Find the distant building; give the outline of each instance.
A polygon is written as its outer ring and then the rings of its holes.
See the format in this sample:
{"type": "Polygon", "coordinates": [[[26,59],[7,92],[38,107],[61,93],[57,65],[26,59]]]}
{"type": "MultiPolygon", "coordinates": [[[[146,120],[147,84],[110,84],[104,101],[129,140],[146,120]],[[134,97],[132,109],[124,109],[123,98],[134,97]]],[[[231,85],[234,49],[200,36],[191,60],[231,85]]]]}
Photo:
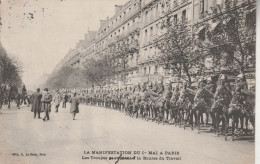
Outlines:
{"type": "MultiPolygon", "coordinates": [[[[172,77],[172,73],[170,69],[165,67],[165,63],[159,62],[161,54],[154,44],[154,39],[161,36],[165,32],[160,27],[162,21],[169,13],[175,21],[180,21],[187,20],[191,22],[191,27],[206,22],[211,24],[211,30],[216,30],[219,26],[219,22],[215,21],[214,17],[220,14],[220,10],[228,12],[224,5],[228,2],[237,0],[131,0],[122,6],[115,5],[115,15],[110,18],[108,17],[104,20],[100,20],[100,28],[96,31],[90,31],[85,36],[85,40],[79,41],[75,49],[69,51],[65,58],[59,64],[57,68],[64,66],[70,66],[76,68],[84,69],[88,60],[93,59],[97,60],[108,56],[111,60],[111,64],[114,68],[113,72],[113,76],[107,79],[107,84],[119,86],[126,85],[130,85],[152,81],[153,82],[158,82],[163,80],[166,84],[172,77]]],[[[220,65],[210,57],[206,57],[203,62],[205,63],[204,73],[221,72],[221,69],[231,69],[232,64],[228,64],[227,67],[214,67],[220,65]]],[[[248,16],[244,19],[255,18],[249,14],[255,14],[256,10],[255,0],[240,0],[238,4],[242,7],[248,7],[248,16]],[[249,8],[250,3],[253,7],[249,8]]],[[[207,39],[205,32],[205,28],[201,27],[194,34],[201,39],[207,39]]],[[[219,52],[219,55],[225,57],[229,53],[235,53],[235,50],[219,52]]],[[[247,70],[254,70],[255,64],[249,61],[250,68],[247,70]]],[[[248,46],[252,46],[252,53],[255,53],[255,41],[248,46]]],[[[250,20],[254,24],[249,26],[255,26],[255,20],[250,20]]],[[[230,61],[223,58],[222,63],[230,61]]]]}

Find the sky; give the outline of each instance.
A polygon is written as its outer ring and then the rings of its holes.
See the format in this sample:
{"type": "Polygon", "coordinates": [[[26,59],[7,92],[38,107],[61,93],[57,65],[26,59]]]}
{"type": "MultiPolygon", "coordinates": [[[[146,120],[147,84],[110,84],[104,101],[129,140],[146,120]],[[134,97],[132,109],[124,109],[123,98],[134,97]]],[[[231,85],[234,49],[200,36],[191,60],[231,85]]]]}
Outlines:
{"type": "Polygon", "coordinates": [[[88,30],[99,30],[100,19],[106,19],[107,16],[112,17],[115,12],[115,5],[120,5],[124,4],[129,0],[1,0],[0,11],[2,22],[2,27],[0,36],[1,42],[7,53],[17,57],[23,63],[23,81],[28,88],[36,88],[39,83],[46,79],[46,75],[51,73],[54,68],[67,53],[70,49],[75,48],[76,43],[80,40],[83,39],[88,30]]]}

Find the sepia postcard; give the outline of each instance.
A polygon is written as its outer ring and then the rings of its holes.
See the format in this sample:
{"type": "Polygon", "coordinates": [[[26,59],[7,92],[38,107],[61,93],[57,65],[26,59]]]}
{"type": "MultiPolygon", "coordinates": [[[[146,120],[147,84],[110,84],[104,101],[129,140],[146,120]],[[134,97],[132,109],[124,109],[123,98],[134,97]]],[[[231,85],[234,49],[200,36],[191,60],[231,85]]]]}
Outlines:
{"type": "Polygon", "coordinates": [[[257,55],[258,50],[256,33],[259,21],[257,15],[257,0],[0,0],[0,164],[78,164],[82,163],[93,164],[235,164],[252,164],[260,162],[257,127],[256,109],[259,105],[259,98],[257,92],[257,55]]]}

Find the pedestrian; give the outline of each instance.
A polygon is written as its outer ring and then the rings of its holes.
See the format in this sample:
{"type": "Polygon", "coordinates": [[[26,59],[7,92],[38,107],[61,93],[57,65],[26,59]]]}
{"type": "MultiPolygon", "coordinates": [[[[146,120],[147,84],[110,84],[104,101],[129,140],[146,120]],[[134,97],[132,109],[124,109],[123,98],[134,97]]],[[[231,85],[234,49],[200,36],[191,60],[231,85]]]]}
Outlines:
{"type": "Polygon", "coordinates": [[[32,106],[32,112],[34,112],[34,120],[36,117],[36,113],[38,113],[38,119],[42,118],[40,117],[41,107],[41,102],[42,94],[40,92],[40,88],[37,89],[37,90],[32,96],[33,101],[32,106]]]}
{"type": "Polygon", "coordinates": [[[79,102],[77,97],[75,96],[77,96],[76,91],[71,98],[70,101],[71,105],[70,109],[70,113],[72,113],[73,119],[74,121],[75,119],[76,113],[79,113],[79,102]]]}
{"type": "MultiPolygon", "coordinates": [[[[22,95],[21,98],[22,98],[21,103],[20,103],[21,106],[24,103],[24,105],[27,105],[26,99],[28,101],[28,98],[27,98],[27,91],[25,85],[23,84],[23,86],[22,86],[22,95]]],[[[29,103],[29,102],[28,103],[29,103]]]]}
{"type": "Polygon", "coordinates": [[[55,108],[56,109],[55,111],[57,114],[58,110],[61,100],[61,96],[58,89],[57,91],[56,89],[56,94],[55,94],[53,102],[54,102],[55,108]]]}
{"type": "Polygon", "coordinates": [[[51,105],[52,97],[50,93],[48,92],[48,88],[46,88],[45,90],[46,94],[45,92],[46,96],[45,94],[43,102],[44,103],[44,107],[45,117],[44,116],[43,121],[47,120],[45,119],[49,120],[49,114],[51,111],[51,105]]]}
{"type": "Polygon", "coordinates": [[[63,103],[62,108],[66,108],[66,104],[68,100],[68,96],[66,92],[63,94],[63,103]]]}

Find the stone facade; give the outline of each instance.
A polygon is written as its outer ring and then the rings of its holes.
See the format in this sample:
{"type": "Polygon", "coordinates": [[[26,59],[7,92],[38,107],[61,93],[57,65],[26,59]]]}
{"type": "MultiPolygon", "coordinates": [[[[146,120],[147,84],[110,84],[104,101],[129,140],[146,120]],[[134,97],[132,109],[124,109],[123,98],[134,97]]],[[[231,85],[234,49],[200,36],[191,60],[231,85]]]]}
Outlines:
{"type": "MultiPolygon", "coordinates": [[[[59,65],[59,67],[66,65],[78,68],[84,69],[84,64],[88,59],[93,58],[97,59],[102,58],[108,55],[113,59],[111,63],[115,66],[115,76],[108,81],[115,85],[129,85],[151,81],[158,82],[162,80],[167,83],[167,81],[174,81],[171,70],[165,68],[164,64],[157,61],[160,57],[160,53],[154,44],[154,39],[161,36],[165,31],[160,28],[160,24],[165,17],[170,13],[176,21],[186,19],[192,22],[192,26],[205,22],[209,22],[212,29],[217,28],[219,22],[214,22],[214,16],[220,14],[220,11],[225,11],[225,3],[236,0],[130,0],[129,2],[121,6],[115,5],[115,14],[112,18],[108,18],[104,20],[100,20],[100,27],[98,31],[94,32],[90,32],[86,35],[85,40],[79,42],[75,49],[71,50],[59,65]],[[127,50],[123,51],[121,46],[127,46],[127,50]]],[[[208,57],[204,60],[205,66],[205,72],[212,73],[215,64],[212,58],[208,57]]],[[[235,53],[235,51],[224,52],[224,51],[220,52],[220,56],[227,56],[226,53],[235,53]]],[[[249,3],[249,0],[240,0],[238,4],[249,3]]],[[[249,12],[255,12],[255,8],[249,10],[249,12]]],[[[203,28],[201,28],[197,34],[198,35],[203,28]]],[[[219,62],[225,62],[228,60],[223,60],[219,62]]],[[[230,68],[222,68],[226,70],[230,68]]]]}

